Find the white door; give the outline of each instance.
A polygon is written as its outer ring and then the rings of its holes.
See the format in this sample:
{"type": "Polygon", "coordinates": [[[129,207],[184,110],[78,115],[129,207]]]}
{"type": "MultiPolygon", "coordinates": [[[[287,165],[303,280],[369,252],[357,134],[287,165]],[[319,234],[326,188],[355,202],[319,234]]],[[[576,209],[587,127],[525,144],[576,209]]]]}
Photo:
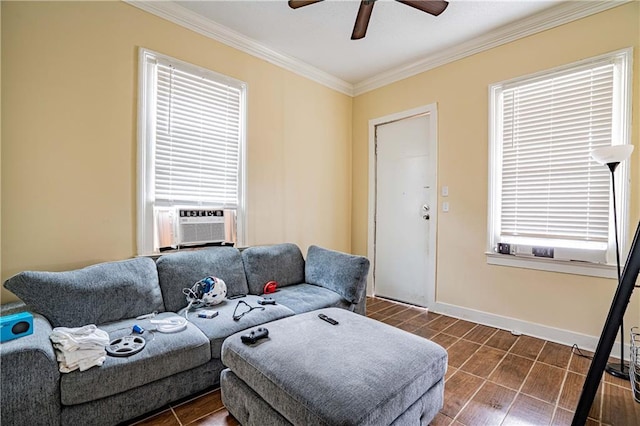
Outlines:
{"type": "Polygon", "coordinates": [[[391,120],[380,119],[374,124],[375,144],[375,182],[374,261],[373,270],[375,295],[416,305],[428,307],[435,301],[435,222],[437,210],[435,106],[429,106],[426,110],[416,114],[416,110],[390,116],[391,120]]]}

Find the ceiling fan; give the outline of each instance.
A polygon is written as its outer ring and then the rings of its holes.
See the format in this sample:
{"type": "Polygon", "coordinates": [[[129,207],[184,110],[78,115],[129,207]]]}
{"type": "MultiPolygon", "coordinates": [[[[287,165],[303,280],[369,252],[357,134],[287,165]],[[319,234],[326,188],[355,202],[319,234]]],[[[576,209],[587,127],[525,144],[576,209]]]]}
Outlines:
{"type": "MultiPolygon", "coordinates": [[[[362,0],[358,11],[351,38],[352,40],[361,39],[365,37],[371,14],[376,0],[362,0]]],[[[440,0],[395,0],[399,2],[430,14],[436,16],[440,15],[448,6],[448,1],[440,0]]],[[[323,1],[324,0],[289,0],[288,3],[291,8],[295,9],[323,1]]]]}

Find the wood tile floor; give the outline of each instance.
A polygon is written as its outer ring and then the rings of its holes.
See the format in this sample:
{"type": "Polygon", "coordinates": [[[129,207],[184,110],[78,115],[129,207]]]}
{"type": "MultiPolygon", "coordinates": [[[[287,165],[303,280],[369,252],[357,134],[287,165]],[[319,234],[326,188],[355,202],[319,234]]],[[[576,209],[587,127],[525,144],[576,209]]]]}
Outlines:
{"type": "MultiPolygon", "coordinates": [[[[367,316],[437,342],[449,352],[449,364],[446,376],[444,406],[430,425],[472,426],[529,425],[570,425],[590,363],[589,359],[579,356],[570,347],[524,335],[514,336],[506,331],[438,314],[377,298],[367,298],[367,316]]],[[[151,425],[179,426],[184,425],[239,425],[222,404],[219,389],[210,391],[185,402],[173,405],[135,424],[136,426],[151,425]]],[[[640,426],[640,403],[635,402],[628,382],[604,373],[587,425],[640,426]]]]}

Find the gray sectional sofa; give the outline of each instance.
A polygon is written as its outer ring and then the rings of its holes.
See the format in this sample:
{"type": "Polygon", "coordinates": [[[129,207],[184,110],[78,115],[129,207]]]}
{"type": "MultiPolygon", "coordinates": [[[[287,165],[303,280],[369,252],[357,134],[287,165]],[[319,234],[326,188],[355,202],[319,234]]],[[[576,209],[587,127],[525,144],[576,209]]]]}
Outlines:
{"type": "Polygon", "coordinates": [[[0,344],[0,422],[9,425],[100,425],[121,423],[208,388],[219,385],[222,370],[221,347],[225,338],[244,329],[301,313],[327,307],[339,307],[363,314],[365,310],[365,291],[369,262],[366,258],[310,246],[305,260],[296,244],[252,247],[241,252],[232,247],[221,247],[163,255],[155,261],[146,257],[94,265],[83,269],[65,272],[23,272],[7,280],[4,285],[24,301],[34,316],[34,334],[0,344]],[[78,327],[91,323],[108,332],[112,339],[130,334],[134,323],[148,330],[154,329],[149,319],[135,318],[156,311],[159,319],[183,315],[188,304],[182,291],[206,276],[217,276],[227,283],[227,297],[238,297],[215,306],[220,315],[211,319],[199,318],[194,310],[186,313],[190,321],[186,330],[175,333],[147,332],[145,349],[130,357],[108,357],[102,366],[64,374],[59,373],[55,354],[48,336],[54,327],[78,327]],[[237,302],[242,300],[255,307],[267,281],[278,281],[278,292],[270,294],[278,303],[252,310],[236,321],[231,317],[237,302]]]}

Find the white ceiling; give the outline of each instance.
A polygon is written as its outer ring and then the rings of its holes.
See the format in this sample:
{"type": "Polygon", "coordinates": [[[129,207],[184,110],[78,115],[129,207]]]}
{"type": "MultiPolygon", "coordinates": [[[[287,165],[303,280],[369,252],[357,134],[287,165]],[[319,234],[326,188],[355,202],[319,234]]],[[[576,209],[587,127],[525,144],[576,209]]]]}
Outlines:
{"type": "Polygon", "coordinates": [[[294,10],[289,7],[286,0],[247,1],[181,1],[180,5],[251,38],[271,48],[301,60],[352,84],[357,83],[380,73],[440,51],[483,34],[497,27],[522,18],[555,4],[560,1],[522,1],[452,0],[447,8],[440,16],[436,17],[392,0],[377,0],[374,6],[366,37],[360,40],[350,39],[360,2],[351,0],[335,1],[328,0],[294,10]]]}
{"type": "Polygon", "coordinates": [[[358,93],[470,54],[533,33],[618,5],[623,2],[543,0],[450,0],[449,6],[440,16],[436,17],[392,0],[376,0],[366,37],[360,40],[350,39],[359,4],[359,0],[327,0],[294,10],[289,7],[286,0],[180,1],[142,1],[128,0],[131,4],[166,18],[350,94],[358,93]]]}

